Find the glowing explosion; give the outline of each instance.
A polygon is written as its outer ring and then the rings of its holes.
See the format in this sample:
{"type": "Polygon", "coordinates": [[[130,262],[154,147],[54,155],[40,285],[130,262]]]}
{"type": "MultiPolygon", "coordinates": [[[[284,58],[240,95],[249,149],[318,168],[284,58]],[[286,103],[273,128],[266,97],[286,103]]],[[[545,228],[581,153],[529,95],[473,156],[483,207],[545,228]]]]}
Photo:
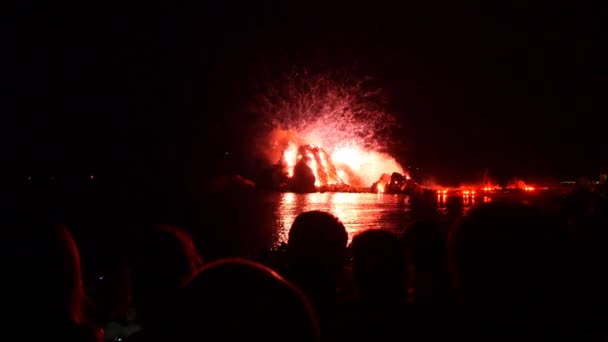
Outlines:
{"type": "Polygon", "coordinates": [[[287,86],[277,87],[269,87],[254,110],[266,118],[266,133],[260,146],[270,163],[279,163],[285,176],[292,179],[297,172],[299,164],[307,166],[314,176],[314,184],[316,188],[332,185],[347,185],[357,187],[370,186],[384,173],[398,172],[403,174],[403,169],[395,159],[383,152],[387,150],[388,133],[395,124],[394,118],[383,110],[383,100],[380,91],[369,89],[363,80],[355,80],[335,74],[329,75],[310,75],[306,72],[293,74],[287,78],[287,86]]]}

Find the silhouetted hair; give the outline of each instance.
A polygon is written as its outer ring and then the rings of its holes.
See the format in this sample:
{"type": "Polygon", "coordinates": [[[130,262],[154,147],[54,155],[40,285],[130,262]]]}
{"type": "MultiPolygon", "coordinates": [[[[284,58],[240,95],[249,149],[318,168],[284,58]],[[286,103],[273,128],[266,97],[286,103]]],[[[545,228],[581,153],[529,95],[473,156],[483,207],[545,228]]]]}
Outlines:
{"type": "Polygon", "coordinates": [[[136,309],[140,318],[144,317],[150,313],[159,311],[167,300],[202,266],[202,261],[190,236],[182,230],[176,227],[164,225],[162,226],[152,226],[147,229],[140,238],[139,245],[134,247],[131,259],[131,279],[133,290],[133,298],[136,309]]]}
{"type": "Polygon", "coordinates": [[[242,259],[224,259],[205,266],[185,287],[176,302],[176,306],[160,328],[159,337],[182,341],[228,340],[275,341],[315,341],[319,335],[318,323],[310,304],[297,287],[284,279],[272,270],[260,264],[242,259]]]}
{"type": "Polygon", "coordinates": [[[450,217],[459,216],[463,213],[462,212],[464,205],[464,201],[462,197],[460,196],[455,195],[451,195],[447,197],[446,201],[446,205],[447,213],[450,217]]]}
{"type": "Polygon", "coordinates": [[[446,242],[438,224],[432,221],[416,221],[404,232],[404,240],[407,250],[409,258],[417,271],[425,271],[436,270],[437,267],[442,267],[447,260],[446,253],[446,242]]]}
{"type": "Polygon", "coordinates": [[[52,222],[27,219],[23,221],[17,221],[4,227],[6,231],[6,241],[10,253],[8,266],[9,272],[2,281],[9,284],[6,295],[12,296],[11,303],[16,304],[11,309],[11,316],[36,322],[55,321],[72,322],[78,324],[82,323],[84,319],[83,314],[85,302],[85,295],[82,278],[79,251],[72,235],[66,226],[52,222]]]}
{"type": "Polygon", "coordinates": [[[354,237],[352,242],[353,264],[353,269],[356,281],[364,297],[371,298],[371,297],[378,298],[385,296],[393,297],[400,294],[403,296],[402,299],[407,300],[407,265],[401,243],[396,235],[388,231],[377,229],[372,229],[359,234],[354,237]]]}
{"type": "Polygon", "coordinates": [[[480,208],[472,209],[452,236],[451,246],[456,275],[467,301],[472,300],[479,302],[499,301],[503,303],[528,302],[528,306],[547,295],[552,282],[556,284],[551,276],[556,262],[552,248],[551,230],[548,222],[537,208],[516,204],[493,203],[480,208]]]}
{"type": "Polygon", "coordinates": [[[294,221],[290,230],[289,234],[287,250],[290,267],[312,271],[327,272],[335,272],[342,268],[344,264],[348,236],[345,228],[341,221],[336,217],[329,213],[320,211],[310,211],[299,214],[294,221]]]}
{"type": "Polygon", "coordinates": [[[437,215],[437,201],[435,195],[423,194],[414,194],[410,197],[409,201],[411,208],[411,214],[417,219],[423,219],[427,220],[430,219],[434,219],[437,215]]]}

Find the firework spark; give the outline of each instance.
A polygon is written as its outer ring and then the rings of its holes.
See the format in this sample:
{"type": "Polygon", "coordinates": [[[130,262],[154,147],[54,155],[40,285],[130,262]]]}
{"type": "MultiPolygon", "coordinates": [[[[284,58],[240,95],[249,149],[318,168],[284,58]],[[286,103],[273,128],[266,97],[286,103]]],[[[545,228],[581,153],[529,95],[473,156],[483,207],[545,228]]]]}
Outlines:
{"type": "Polygon", "coordinates": [[[403,173],[403,169],[397,161],[387,153],[390,130],[396,126],[394,118],[383,110],[385,102],[381,91],[370,88],[364,79],[354,79],[334,74],[313,75],[305,72],[292,74],[286,78],[285,85],[280,87],[269,87],[265,93],[261,95],[255,109],[264,119],[265,124],[262,148],[271,163],[281,163],[288,177],[292,177],[296,165],[303,157],[316,176],[315,186],[340,183],[355,186],[370,186],[381,174],[396,172],[403,173]],[[303,146],[310,146],[318,153],[303,146]]]}

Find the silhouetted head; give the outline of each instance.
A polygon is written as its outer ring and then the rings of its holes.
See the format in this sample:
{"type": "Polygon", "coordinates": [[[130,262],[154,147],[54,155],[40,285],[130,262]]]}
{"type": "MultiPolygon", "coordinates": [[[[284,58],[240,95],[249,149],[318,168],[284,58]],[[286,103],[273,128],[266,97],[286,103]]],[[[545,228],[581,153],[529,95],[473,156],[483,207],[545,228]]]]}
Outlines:
{"type": "Polygon", "coordinates": [[[551,275],[555,268],[556,259],[552,252],[552,243],[551,234],[555,232],[538,209],[523,205],[494,203],[483,207],[472,209],[452,237],[451,246],[456,274],[465,302],[476,305],[482,304],[495,307],[524,305],[531,309],[536,304],[542,304],[545,299],[553,294],[550,290],[558,283],[551,275]]]}
{"type": "Polygon", "coordinates": [[[30,220],[26,219],[22,221],[16,221],[4,226],[6,247],[9,252],[8,273],[4,275],[2,281],[9,289],[3,294],[8,296],[12,305],[10,311],[13,318],[22,319],[33,323],[48,322],[48,321],[82,323],[85,300],[80,264],[79,252],[75,241],[66,226],[44,221],[30,220]]]}
{"type": "Polygon", "coordinates": [[[591,216],[595,208],[595,203],[596,195],[589,189],[581,187],[579,188],[575,188],[568,196],[566,200],[566,207],[570,213],[575,218],[579,221],[584,221],[583,219],[591,216]]]}
{"type": "Polygon", "coordinates": [[[187,284],[181,293],[175,309],[171,311],[166,324],[161,327],[162,331],[158,336],[180,341],[233,340],[268,341],[315,341],[319,334],[317,321],[310,305],[305,297],[297,288],[270,269],[260,264],[242,259],[225,259],[207,265],[187,284]]]}
{"type": "Polygon", "coordinates": [[[383,298],[397,300],[402,299],[407,300],[407,265],[400,241],[393,233],[384,230],[376,229],[372,229],[364,232],[354,237],[352,242],[353,264],[353,269],[357,284],[363,297],[369,299],[376,299],[383,298]]]}
{"type": "Polygon", "coordinates": [[[175,227],[169,226],[152,226],[140,236],[139,246],[134,248],[131,263],[131,275],[133,298],[138,317],[144,321],[162,309],[164,304],[174,293],[180,287],[200,268],[202,262],[191,238],[187,233],[175,227]]]}
{"type": "Polygon", "coordinates": [[[462,216],[463,206],[464,208],[464,202],[462,197],[460,196],[455,195],[451,195],[447,197],[446,202],[446,207],[447,213],[451,220],[459,217],[462,216]]]}
{"type": "Polygon", "coordinates": [[[437,201],[435,196],[427,194],[421,193],[411,195],[409,202],[410,202],[411,210],[412,215],[417,219],[422,219],[427,220],[434,219],[437,214],[437,201]]]}
{"type": "Polygon", "coordinates": [[[302,272],[316,274],[334,275],[341,270],[344,265],[348,235],[344,226],[338,218],[329,213],[320,211],[310,211],[302,213],[296,217],[293,223],[289,234],[287,250],[290,268],[296,272],[302,272]]]}
{"type": "Polygon", "coordinates": [[[424,272],[434,270],[442,264],[446,262],[446,242],[438,224],[432,221],[416,221],[408,228],[404,234],[404,241],[407,249],[408,255],[417,272],[424,272]]]}

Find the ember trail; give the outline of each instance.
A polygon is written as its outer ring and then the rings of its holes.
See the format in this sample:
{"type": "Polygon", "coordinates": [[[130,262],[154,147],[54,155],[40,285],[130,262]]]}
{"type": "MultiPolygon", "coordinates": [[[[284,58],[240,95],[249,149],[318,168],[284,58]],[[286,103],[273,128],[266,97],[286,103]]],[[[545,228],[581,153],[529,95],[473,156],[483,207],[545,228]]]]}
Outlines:
{"type": "Polygon", "coordinates": [[[381,92],[367,85],[364,79],[338,73],[313,75],[306,72],[296,72],[287,76],[276,86],[267,87],[266,92],[260,95],[254,110],[259,114],[265,125],[258,143],[258,149],[275,168],[275,183],[280,190],[301,192],[328,191],[367,191],[385,173],[404,173],[400,164],[387,152],[390,139],[389,132],[395,124],[395,118],[384,110],[384,98],[381,92]]]}

